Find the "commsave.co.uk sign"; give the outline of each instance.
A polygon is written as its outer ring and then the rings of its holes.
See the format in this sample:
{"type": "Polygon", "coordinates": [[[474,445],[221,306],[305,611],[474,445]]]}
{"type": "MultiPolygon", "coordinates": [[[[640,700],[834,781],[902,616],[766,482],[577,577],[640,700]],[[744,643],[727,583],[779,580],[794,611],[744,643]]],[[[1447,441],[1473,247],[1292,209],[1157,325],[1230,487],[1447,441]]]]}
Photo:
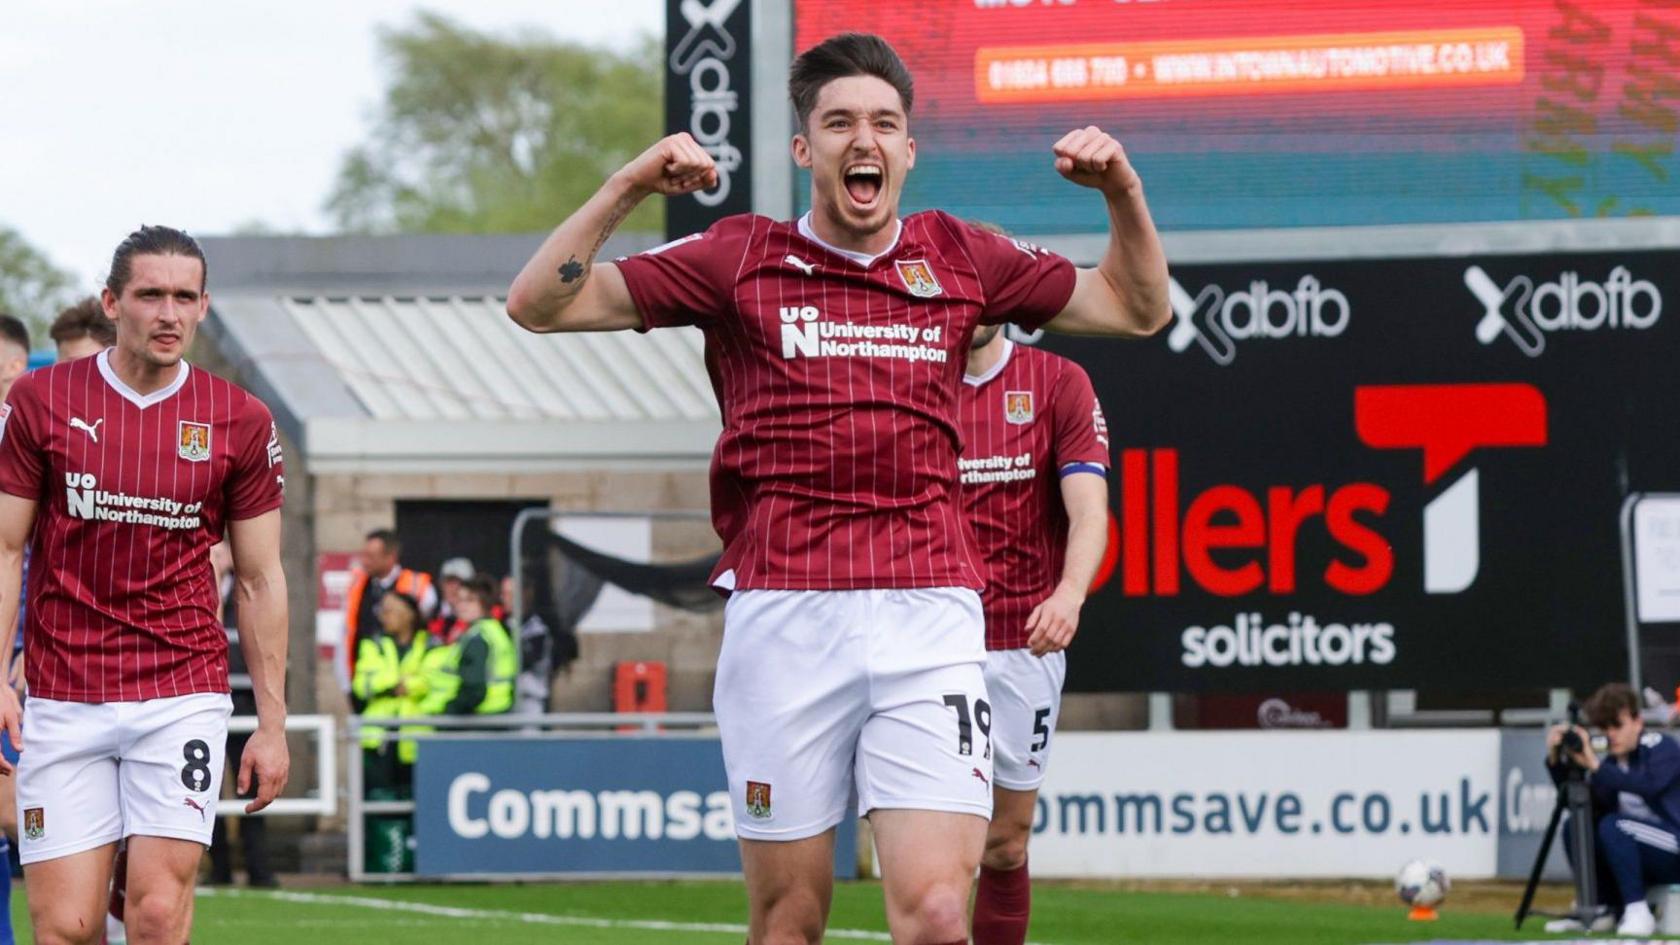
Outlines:
{"type": "MultiPolygon", "coordinates": [[[[714,738],[676,737],[522,738],[465,736],[427,739],[422,744],[415,772],[416,871],[424,876],[652,873],[739,873],[741,866],[720,743],[714,738]]],[[[836,846],[837,873],[855,872],[855,828],[850,820],[842,824],[836,846]]]]}

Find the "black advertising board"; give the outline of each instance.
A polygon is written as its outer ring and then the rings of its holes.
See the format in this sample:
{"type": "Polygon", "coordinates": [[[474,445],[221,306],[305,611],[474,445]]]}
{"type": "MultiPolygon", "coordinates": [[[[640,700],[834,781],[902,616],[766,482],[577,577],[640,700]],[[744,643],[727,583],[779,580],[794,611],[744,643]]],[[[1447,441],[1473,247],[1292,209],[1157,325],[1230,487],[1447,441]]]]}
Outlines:
{"type": "Polygon", "coordinates": [[[1131,342],[1047,337],[1040,344],[1084,364],[1108,413],[1114,439],[1111,493],[1116,526],[1102,585],[1089,599],[1070,661],[1070,690],[1258,691],[1267,689],[1592,687],[1627,674],[1618,512],[1627,493],[1680,488],[1680,314],[1663,307],[1680,296],[1680,252],[1621,251],[1583,254],[1175,266],[1172,323],[1153,339],[1131,342]]]}
{"type": "Polygon", "coordinates": [[[702,231],[723,217],[752,210],[752,194],[749,158],[751,150],[751,0],[667,0],[665,99],[667,135],[687,130],[717,163],[719,178],[715,188],[666,200],[666,235],[669,240],[702,231]]]}

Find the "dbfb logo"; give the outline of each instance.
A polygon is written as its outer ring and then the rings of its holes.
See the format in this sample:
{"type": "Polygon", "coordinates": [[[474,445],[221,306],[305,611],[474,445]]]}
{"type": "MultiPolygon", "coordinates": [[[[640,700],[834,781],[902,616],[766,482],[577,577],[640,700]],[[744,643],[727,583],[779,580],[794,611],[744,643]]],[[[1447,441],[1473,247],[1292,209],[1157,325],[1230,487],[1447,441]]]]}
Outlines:
{"type": "Polygon", "coordinates": [[[1169,279],[1169,301],[1177,320],[1167,338],[1170,350],[1181,354],[1195,342],[1217,365],[1229,365],[1236,357],[1236,343],[1255,339],[1334,338],[1344,334],[1351,320],[1351,306],[1345,293],[1324,286],[1314,275],[1302,275],[1292,292],[1263,280],[1253,280],[1246,289],[1228,293],[1218,284],[1205,285],[1193,296],[1174,279],[1169,279]]]}
{"type": "Polygon", "coordinates": [[[705,207],[718,207],[728,199],[731,189],[731,175],[740,168],[743,156],[738,147],[730,141],[734,115],[738,107],[738,93],[733,89],[730,65],[737,51],[737,41],[727,27],[727,21],[743,0],[683,0],[679,8],[689,28],[670,54],[669,63],[674,73],[688,78],[691,96],[689,130],[696,141],[713,159],[717,167],[718,181],[714,189],[695,192],[693,197],[705,207]]]}
{"type": "Polygon", "coordinates": [[[1588,279],[1573,270],[1562,272],[1556,279],[1536,283],[1528,275],[1518,275],[1502,286],[1480,266],[1472,265],[1465,270],[1464,283],[1484,308],[1474,332],[1479,343],[1490,346],[1502,336],[1510,339],[1524,354],[1535,358],[1544,352],[1547,335],[1561,332],[1611,330],[1647,330],[1654,326],[1662,316],[1663,298],[1657,286],[1648,280],[1636,279],[1629,268],[1616,265],[1601,282],[1588,279]]]}

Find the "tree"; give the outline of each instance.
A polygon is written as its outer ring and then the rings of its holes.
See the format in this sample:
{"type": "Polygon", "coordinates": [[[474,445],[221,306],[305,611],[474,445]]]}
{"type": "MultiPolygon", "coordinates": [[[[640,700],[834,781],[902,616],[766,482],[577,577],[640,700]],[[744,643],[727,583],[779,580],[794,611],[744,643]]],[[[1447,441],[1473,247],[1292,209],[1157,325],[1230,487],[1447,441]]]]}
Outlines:
{"type": "MultiPolygon", "coordinates": [[[[604,178],[660,137],[663,125],[661,53],[658,42],[646,37],[628,54],[586,47],[539,34],[508,38],[477,32],[433,13],[421,13],[411,27],[381,30],[380,47],[392,75],[368,140],[345,155],[326,208],[343,230],[355,232],[524,232],[551,228],[589,198],[604,178]]],[[[663,207],[651,200],[633,213],[624,226],[630,229],[661,230],[663,207]]]]}
{"type": "Polygon", "coordinates": [[[57,267],[41,252],[30,244],[16,231],[0,224],[0,312],[17,316],[29,324],[32,340],[45,338],[45,331],[60,309],[72,301],[73,276],[57,267]]]}

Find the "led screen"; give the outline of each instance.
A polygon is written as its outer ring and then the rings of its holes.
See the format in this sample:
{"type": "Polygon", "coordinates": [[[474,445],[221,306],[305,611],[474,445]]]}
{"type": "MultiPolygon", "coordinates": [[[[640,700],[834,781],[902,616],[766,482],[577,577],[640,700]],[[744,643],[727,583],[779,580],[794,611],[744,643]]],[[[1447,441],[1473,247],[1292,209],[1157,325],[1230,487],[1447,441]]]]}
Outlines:
{"type": "Polygon", "coordinates": [[[912,129],[919,155],[904,192],[907,208],[937,207],[995,221],[1021,233],[1095,231],[1106,226],[1099,202],[1054,175],[1048,148],[1068,129],[1094,123],[1120,137],[1143,175],[1160,226],[1185,229],[1489,221],[1680,213],[1680,165],[1674,154],[1680,120],[1680,5],[1672,0],[1019,0],[795,0],[796,50],[848,29],[880,33],[895,45],[916,79],[912,129]]]}

